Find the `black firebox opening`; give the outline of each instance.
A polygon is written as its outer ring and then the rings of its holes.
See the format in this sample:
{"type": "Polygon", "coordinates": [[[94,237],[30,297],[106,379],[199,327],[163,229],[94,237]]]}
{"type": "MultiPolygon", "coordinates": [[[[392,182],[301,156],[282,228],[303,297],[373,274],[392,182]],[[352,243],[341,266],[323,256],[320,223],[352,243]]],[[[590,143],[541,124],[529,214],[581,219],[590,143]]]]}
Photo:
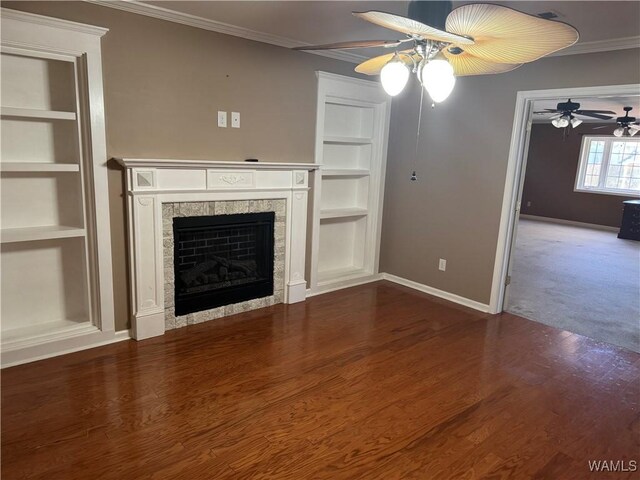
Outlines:
{"type": "Polygon", "coordinates": [[[189,217],[177,217],[173,219],[174,250],[175,300],[175,315],[181,315],[272,295],[273,291],[274,247],[274,230],[275,212],[189,217]]]}

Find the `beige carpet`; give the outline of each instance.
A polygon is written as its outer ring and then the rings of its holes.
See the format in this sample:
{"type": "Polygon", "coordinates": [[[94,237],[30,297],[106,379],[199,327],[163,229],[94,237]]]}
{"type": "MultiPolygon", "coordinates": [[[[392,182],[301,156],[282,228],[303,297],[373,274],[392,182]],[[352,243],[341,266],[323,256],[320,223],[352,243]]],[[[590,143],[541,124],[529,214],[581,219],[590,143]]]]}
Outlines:
{"type": "Polygon", "coordinates": [[[519,223],[511,285],[508,294],[506,310],[538,322],[640,352],[640,242],[618,239],[614,232],[521,219],[519,223]]]}

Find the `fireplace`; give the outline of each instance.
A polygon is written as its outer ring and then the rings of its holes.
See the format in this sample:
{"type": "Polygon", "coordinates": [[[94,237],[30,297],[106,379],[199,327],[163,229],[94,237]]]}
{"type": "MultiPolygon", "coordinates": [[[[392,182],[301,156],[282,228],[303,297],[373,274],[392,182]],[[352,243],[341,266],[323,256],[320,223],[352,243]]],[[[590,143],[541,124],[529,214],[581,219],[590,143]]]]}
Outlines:
{"type": "Polygon", "coordinates": [[[273,295],[274,291],[274,232],[275,212],[261,212],[255,213],[178,217],[173,218],[174,254],[175,316],[178,316],[273,295]]]}
{"type": "MultiPolygon", "coordinates": [[[[317,169],[317,165],[258,162],[217,162],[204,160],[120,159],[126,170],[132,317],[132,335],[139,340],[163,334],[169,330],[185,327],[283,303],[288,304],[304,301],[306,297],[305,264],[309,179],[308,172],[317,169]],[[245,215],[271,212],[272,234],[265,235],[261,226],[255,234],[256,250],[262,248],[273,254],[262,255],[262,261],[256,260],[256,275],[228,275],[229,267],[222,271],[215,265],[202,266],[205,270],[197,281],[182,284],[182,265],[175,263],[176,244],[175,219],[193,217],[218,217],[226,222],[239,214],[239,226],[247,223],[245,215]],[[237,292],[251,283],[256,284],[267,294],[255,293],[258,298],[237,301],[229,297],[246,298],[253,296],[237,292]],[[262,247],[260,238],[272,239],[273,246],[262,247]],[[195,311],[194,304],[199,302],[203,310],[195,311]],[[176,294],[181,298],[176,312],[176,294]],[[204,300],[210,294],[218,299],[204,300]],[[220,272],[226,280],[220,281],[220,272]],[[265,256],[269,264],[263,264],[265,256]]],[[[203,224],[177,224],[192,232],[201,229],[203,224]]],[[[199,272],[193,270],[188,280],[199,272]]],[[[242,261],[248,258],[229,258],[242,261]]],[[[239,270],[235,264],[232,271],[239,270]]],[[[220,256],[214,251],[211,256],[220,256]]]]}

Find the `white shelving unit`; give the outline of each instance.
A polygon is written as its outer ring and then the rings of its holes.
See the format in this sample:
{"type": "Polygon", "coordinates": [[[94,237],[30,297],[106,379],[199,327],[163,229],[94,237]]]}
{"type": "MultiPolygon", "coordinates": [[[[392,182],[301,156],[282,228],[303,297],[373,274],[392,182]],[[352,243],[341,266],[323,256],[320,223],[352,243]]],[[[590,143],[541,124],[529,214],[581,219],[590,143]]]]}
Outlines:
{"type": "Polygon", "coordinates": [[[2,365],[6,366],[111,341],[114,336],[110,241],[109,237],[107,189],[100,49],[100,39],[106,29],[2,9],[2,54],[0,119],[1,123],[0,180],[1,186],[0,237],[2,263],[1,284],[2,304],[1,313],[2,365]]]}
{"type": "Polygon", "coordinates": [[[314,212],[312,229],[310,293],[315,294],[364,282],[378,272],[379,244],[390,107],[390,99],[377,83],[322,72],[318,72],[318,94],[315,161],[321,165],[319,173],[315,175],[313,187],[313,206],[314,212]]]}

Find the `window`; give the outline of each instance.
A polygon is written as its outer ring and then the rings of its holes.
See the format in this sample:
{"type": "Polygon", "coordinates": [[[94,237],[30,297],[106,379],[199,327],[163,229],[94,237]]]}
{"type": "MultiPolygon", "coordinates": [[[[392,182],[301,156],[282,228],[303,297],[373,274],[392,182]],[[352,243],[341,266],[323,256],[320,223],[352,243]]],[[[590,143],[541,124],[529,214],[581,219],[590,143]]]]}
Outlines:
{"type": "Polygon", "coordinates": [[[576,191],[603,193],[634,196],[640,194],[640,139],[611,137],[584,136],[582,146],[576,181],[576,191]]]}

